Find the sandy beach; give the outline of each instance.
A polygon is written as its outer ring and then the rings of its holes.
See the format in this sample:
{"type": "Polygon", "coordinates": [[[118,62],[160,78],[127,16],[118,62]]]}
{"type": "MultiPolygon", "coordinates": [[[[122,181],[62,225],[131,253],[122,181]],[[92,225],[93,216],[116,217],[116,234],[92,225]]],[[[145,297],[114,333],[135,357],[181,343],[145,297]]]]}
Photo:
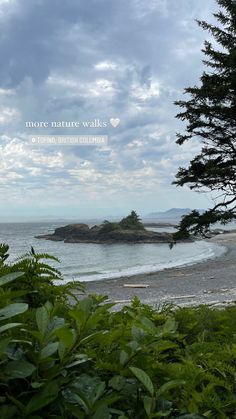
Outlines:
{"type": "Polygon", "coordinates": [[[129,303],[135,295],[144,303],[148,303],[157,306],[167,303],[172,303],[179,306],[188,305],[196,305],[204,303],[216,306],[231,304],[236,300],[236,233],[229,233],[216,236],[209,240],[226,247],[226,252],[221,256],[217,258],[205,261],[189,266],[167,269],[162,271],[114,279],[95,281],[86,283],[86,294],[99,293],[97,294],[107,295],[109,300],[117,302],[117,308],[129,303]]]}

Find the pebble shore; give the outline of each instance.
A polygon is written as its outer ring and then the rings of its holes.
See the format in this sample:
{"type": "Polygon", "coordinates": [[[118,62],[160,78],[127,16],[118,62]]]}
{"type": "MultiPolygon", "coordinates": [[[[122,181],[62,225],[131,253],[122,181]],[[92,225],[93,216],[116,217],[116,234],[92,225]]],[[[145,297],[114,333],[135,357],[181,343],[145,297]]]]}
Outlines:
{"type": "Polygon", "coordinates": [[[125,304],[129,304],[133,297],[136,296],[144,303],[150,304],[157,307],[169,303],[180,306],[206,304],[214,306],[222,306],[236,303],[236,233],[229,233],[216,236],[209,240],[227,248],[226,252],[221,256],[217,258],[205,261],[189,266],[166,269],[161,271],[114,279],[95,281],[86,283],[86,294],[91,294],[95,293],[107,296],[109,300],[117,303],[117,309],[125,304]]]}

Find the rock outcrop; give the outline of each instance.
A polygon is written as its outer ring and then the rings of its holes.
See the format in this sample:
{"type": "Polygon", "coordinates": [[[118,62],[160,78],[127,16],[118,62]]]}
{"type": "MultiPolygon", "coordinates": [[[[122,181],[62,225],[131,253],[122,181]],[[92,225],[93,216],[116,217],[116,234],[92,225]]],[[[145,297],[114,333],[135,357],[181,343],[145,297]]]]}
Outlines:
{"type": "Polygon", "coordinates": [[[66,243],[172,243],[172,236],[170,233],[160,232],[161,233],[138,229],[115,229],[111,231],[104,232],[103,226],[94,226],[90,228],[87,224],[72,224],[62,227],[56,228],[54,234],[49,234],[37,236],[35,238],[56,241],[63,241],[66,243]]]}

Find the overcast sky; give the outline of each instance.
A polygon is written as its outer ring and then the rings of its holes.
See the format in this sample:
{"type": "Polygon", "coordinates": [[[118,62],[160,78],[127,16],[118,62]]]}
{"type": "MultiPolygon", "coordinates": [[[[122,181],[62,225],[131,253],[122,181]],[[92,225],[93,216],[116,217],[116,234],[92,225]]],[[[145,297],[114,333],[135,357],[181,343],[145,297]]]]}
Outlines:
{"type": "Polygon", "coordinates": [[[184,87],[197,84],[203,70],[201,49],[204,41],[208,35],[194,22],[195,18],[209,20],[217,7],[213,0],[8,0],[0,0],[0,55],[1,59],[0,74],[0,187],[1,199],[0,216],[4,218],[39,217],[102,217],[109,214],[120,215],[134,209],[142,214],[174,207],[204,208],[211,205],[210,195],[206,195],[190,192],[188,188],[177,188],[171,184],[179,166],[184,166],[198,151],[197,141],[180,147],[175,144],[175,132],[184,129],[184,125],[174,118],[178,110],[172,103],[181,98],[184,87]],[[109,139],[107,146],[39,146],[31,144],[28,137],[36,132],[42,134],[93,134],[108,135],[109,139]],[[32,130],[25,127],[25,121],[89,121],[99,119],[109,125],[105,128],[50,129],[32,130]],[[114,129],[109,122],[111,118],[120,118],[120,125],[114,129]]]}

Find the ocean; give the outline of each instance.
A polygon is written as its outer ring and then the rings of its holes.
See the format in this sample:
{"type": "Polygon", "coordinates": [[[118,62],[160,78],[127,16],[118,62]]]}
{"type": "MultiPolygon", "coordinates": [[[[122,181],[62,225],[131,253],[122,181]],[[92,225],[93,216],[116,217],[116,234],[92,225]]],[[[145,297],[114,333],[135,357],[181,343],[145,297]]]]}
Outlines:
{"type": "Polygon", "coordinates": [[[225,252],[225,248],[216,244],[204,241],[197,241],[193,243],[180,243],[171,249],[167,244],[95,244],[54,242],[35,238],[38,235],[52,233],[55,228],[65,225],[65,223],[45,222],[41,223],[0,223],[0,243],[7,243],[10,247],[10,256],[9,261],[12,261],[23,254],[29,252],[32,245],[37,253],[47,253],[60,258],[60,263],[55,266],[62,272],[65,283],[73,280],[88,281],[116,278],[157,271],[172,267],[177,267],[198,262],[203,260],[217,257],[225,252]]]}

